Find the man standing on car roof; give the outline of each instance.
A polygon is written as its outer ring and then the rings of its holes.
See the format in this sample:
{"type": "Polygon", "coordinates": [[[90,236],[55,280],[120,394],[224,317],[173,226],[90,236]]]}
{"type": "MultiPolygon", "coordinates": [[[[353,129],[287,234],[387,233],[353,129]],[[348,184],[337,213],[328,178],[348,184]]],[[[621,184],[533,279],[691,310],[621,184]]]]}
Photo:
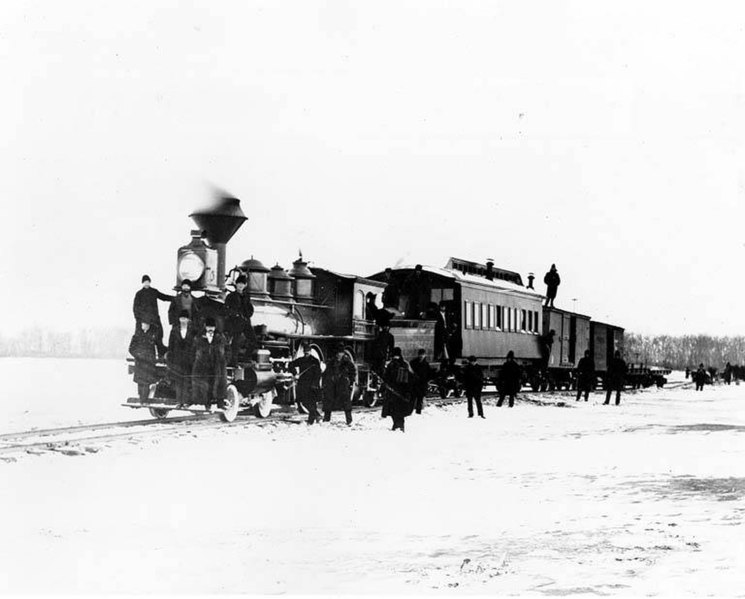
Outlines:
{"type": "Polygon", "coordinates": [[[554,263],[544,277],[544,282],[547,286],[546,297],[546,306],[554,307],[554,301],[556,297],[558,287],[561,281],[555,265],[554,263]]]}
{"type": "Polygon", "coordinates": [[[161,357],[165,354],[166,348],[163,343],[163,331],[157,303],[159,300],[167,302],[172,302],[176,297],[169,295],[163,293],[151,286],[151,278],[146,274],[141,277],[142,284],[142,288],[136,292],[133,303],[133,311],[136,322],[136,326],[135,331],[140,330],[140,326],[143,321],[147,321],[153,330],[153,334],[156,339],[158,351],[161,357]]]}
{"type": "Polygon", "coordinates": [[[295,390],[296,398],[306,410],[309,416],[307,422],[310,426],[321,419],[317,405],[318,400],[320,393],[321,365],[319,360],[311,354],[311,344],[307,341],[302,341],[301,348],[302,355],[289,363],[289,370],[296,372],[296,377],[295,390]]]}

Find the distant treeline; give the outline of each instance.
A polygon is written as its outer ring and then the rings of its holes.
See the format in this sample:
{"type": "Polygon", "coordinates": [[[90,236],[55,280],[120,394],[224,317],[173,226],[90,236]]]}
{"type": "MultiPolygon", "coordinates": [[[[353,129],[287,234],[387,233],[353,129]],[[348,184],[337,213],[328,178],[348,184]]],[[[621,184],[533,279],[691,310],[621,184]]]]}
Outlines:
{"type": "Polygon", "coordinates": [[[625,333],[625,350],[626,360],[630,362],[641,362],[653,365],[659,365],[674,369],[683,370],[687,367],[697,367],[699,363],[703,363],[706,367],[714,367],[720,369],[729,361],[732,365],[745,364],[745,337],[714,337],[705,335],[687,336],[648,336],[631,333],[625,333]]]}
{"type": "Polygon", "coordinates": [[[40,327],[32,327],[12,336],[0,334],[0,357],[48,357],[93,358],[116,358],[120,359],[126,357],[129,342],[133,331],[124,329],[100,328],[94,328],[69,332],[50,331],[40,327]]]}

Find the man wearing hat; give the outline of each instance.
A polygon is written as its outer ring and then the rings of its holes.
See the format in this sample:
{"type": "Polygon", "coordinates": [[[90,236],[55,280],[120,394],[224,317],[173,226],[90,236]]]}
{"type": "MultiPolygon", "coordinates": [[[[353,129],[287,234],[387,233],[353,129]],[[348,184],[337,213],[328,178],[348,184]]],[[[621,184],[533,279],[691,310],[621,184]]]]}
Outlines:
{"type": "Polygon", "coordinates": [[[405,433],[405,417],[412,413],[414,406],[414,402],[411,392],[415,376],[409,364],[403,359],[401,347],[394,347],[391,360],[386,367],[383,379],[386,385],[385,402],[381,415],[384,417],[390,415],[393,421],[392,430],[399,430],[405,433]]]}
{"type": "Polygon", "coordinates": [[[179,315],[179,326],[173,326],[170,334],[167,360],[169,375],[175,391],[178,404],[188,405],[191,403],[191,377],[195,350],[196,334],[190,321],[188,312],[184,309],[179,315]]]}
{"type": "Polygon", "coordinates": [[[194,403],[202,403],[209,412],[213,403],[222,404],[227,394],[226,375],[225,342],[223,335],[216,331],[216,321],[209,316],[205,321],[205,333],[195,339],[195,356],[192,374],[192,398],[194,403]]]}
{"type": "Polygon", "coordinates": [[[301,345],[301,355],[297,358],[289,363],[289,369],[296,373],[295,392],[296,400],[299,401],[309,414],[307,422],[310,426],[321,419],[318,409],[317,403],[320,392],[321,367],[320,361],[310,353],[311,347],[309,341],[303,341],[301,345]]]}
{"type": "Polygon", "coordinates": [[[136,292],[133,303],[133,311],[136,322],[135,332],[140,330],[140,326],[143,321],[147,321],[153,330],[153,334],[156,340],[158,351],[161,356],[165,354],[166,349],[163,343],[163,331],[157,303],[158,300],[172,302],[176,297],[169,295],[163,293],[151,286],[151,278],[146,274],[141,277],[142,284],[142,288],[136,292]]]}
{"type": "Polygon", "coordinates": [[[247,280],[244,274],[236,277],[235,284],[236,290],[228,294],[225,300],[225,309],[227,313],[225,328],[227,335],[230,339],[231,353],[231,361],[234,365],[238,359],[238,353],[243,348],[249,359],[257,345],[256,336],[251,321],[254,311],[247,285],[247,280]]]}
{"type": "Polygon", "coordinates": [[[478,365],[476,356],[471,355],[468,359],[467,364],[463,366],[462,373],[465,392],[467,397],[468,407],[468,418],[474,417],[473,408],[473,401],[475,400],[478,414],[481,418],[485,418],[482,405],[481,397],[484,379],[482,366],[478,365]]]}
{"type": "Polygon", "coordinates": [[[344,409],[347,424],[352,425],[352,396],[353,386],[357,378],[357,370],[356,366],[347,353],[342,343],[335,348],[335,353],[327,363],[326,368],[322,376],[324,422],[330,422],[332,410],[344,409]]]}
{"type": "Polygon", "coordinates": [[[520,367],[514,359],[514,353],[511,349],[507,354],[506,361],[501,370],[499,376],[499,386],[498,384],[499,399],[496,407],[501,407],[503,403],[505,396],[509,395],[509,407],[514,407],[514,401],[517,394],[520,391],[522,383],[522,371],[520,367]]]}
{"type": "Polygon", "coordinates": [[[156,355],[157,341],[155,331],[146,315],[140,323],[139,327],[132,337],[128,350],[135,360],[134,369],[134,380],[138,386],[138,396],[141,401],[145,401],[149,398],[150,385],[158,381],[156,361],[156,355]]]}
{"type": "Polygon", "coordinates": [[[182,311],[187,311],[192,324],[196,324],[199,313],[199,307],[195,297],[191,293],[191,281],[185,278],[181,283],[180,288],[180,292],[173,300],[168,312],[169,323],[172,327],[179,325],[179,318],[182,311]]]}

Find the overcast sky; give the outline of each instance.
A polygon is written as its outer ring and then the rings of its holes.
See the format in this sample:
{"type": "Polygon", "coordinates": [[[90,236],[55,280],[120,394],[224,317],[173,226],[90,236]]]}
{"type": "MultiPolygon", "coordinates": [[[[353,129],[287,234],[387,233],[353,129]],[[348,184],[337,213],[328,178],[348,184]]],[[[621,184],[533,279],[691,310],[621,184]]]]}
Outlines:
{"type": "Polygon", "coordinates": [[[554,261],[562,277],[557,306],[576,309],[641,333],[745,334],[743,265],[745,249],[745,9],[739,2],[434,2],[317,2],[312,0],[253,2],[10,2],[0,2],[0,69],[4,83],[0,97],[0,191],[4,228],[1,244],[3,333],[36,323],[56,328],[130,325],[132,298],[146,272],[162,290],[175,284],[176,249],[189,241],[190,211],[208,199],[212,183],[239,197],[249,218],[227,249],[230,264],[253,256],[288,267],[299,249],[318,266],[367,276],[399,261],[443,265],[450,255],[480,261],[492,256],[498,266],[541,277],[554,261]]]}

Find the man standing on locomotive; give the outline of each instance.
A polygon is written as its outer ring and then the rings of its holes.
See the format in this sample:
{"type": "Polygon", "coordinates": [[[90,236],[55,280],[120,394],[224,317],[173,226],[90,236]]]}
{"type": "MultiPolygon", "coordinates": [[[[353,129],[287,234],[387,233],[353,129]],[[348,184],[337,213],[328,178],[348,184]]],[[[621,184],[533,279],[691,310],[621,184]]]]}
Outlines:
{"type": "Polygon", "coordinates": [[[174,387],[177,402],[182,405],[189,405],[191,401],[191,376],[194,360],[196,334],[189,320],[189,313],[184,310],[179,315],[179,327],[173,326],[169,338],[169,346],[167,356],[167,361],[170,377],[174,387]]]}
{"type": "Polygon", "coordinates": [[[300,402],[309,414],[307,422],[310,426],[321,419],[320,415],[318,411],[317,403],[320,392],[321,366],[319,360],[309,352],[311,348],[309,341],[303,341],[301,345],[302,355],[289,363],[289,370],[297,372],[295,387],[296,400],[300,402]]]}
{"type": "Polygon", "coordinates": [[[245,349],[246,357],[250,359],[257,345],[256,336],[251,321],[254,312],[254,308],[247,287],[247,278],[243,275],[239,275],[235,282],[236,291],[230,292],[227,296],[225,302],[225,308],[227,315],[225,326],[226,332],[230,340],[231,355],[230,360],[233,365],[237,362],[241,348],[245,349]]]}
{"type": "Polygon", "coordinates": [[[544,278],[544,282],[547,286],[546,299],[546,306],[554,307],[554,301],[556,297],[558,287],[561,281],[555,264],[552,264],[550,271],[545,274],[544,278]]]}
{"type": "Polygon", "coordinates": [[[213,403],[223,404],[226,394],[226,379],[225,340],[222,334],[216,331],[216,322],[212,317],[205,319],[205,333],[201,336],[197,337],[195,343],[195,356],[193,368],[192,390],[193,394],[193,402],[203,404],[206,410],[210,410],[213,403]]]}
{"type": "Polygon", "coordinates": [[[132,337],[128,350],[135,360],[134,369],[134,380],[138,386],[138,395],[140,400],[144,402],[149,398],[150,385],[158,381],[156,361],[157,353],[157,340],[155,330],[151,325],[147,315],[141,323],[139,328],[132,337]]]}
{"type": "Polygon", "coordinates": [[[326,364],[326,368],[322,376],[324,422],[330,422],[332,410],[344,409],[347,424],[352,425],[352,396],[353,386],[357,378],[357,368],[346,352],[344,346],[340,344],[336,349],[336,353],[326,364]]]}
{"type": "Polygon", "coordinates": [[[191,293],[191,281],[185,278],[180,285],[181,291],[173,300],[168,312],[169,324],[173,327],[179,325],[179,318],[182,311],[187,311],[193,326],[197,329],[197,318],[199,315],[199,307],[195,297],[191,293]]]}
{"type": "Polygon", "coordinates": [[[590,391],[593,389],[595,381],[595,363],[591,356],[590,350],[585,350],[583,359],[582,357],[577,366],[577,390],[576,401],[579,401],[582,394],[584,392],[585,401],[588,401],[590,391]]]}
{"type": "Polygon", "coordinates": [[[400,430],[405,433],[405,417],[412,413],[414,405],[411,393],[414,374],[410,366],[402,357],[402,351],[400,347],[394,347],[392,359],[385,368],[384,381],[386,386],[385,401],[381,415],[385,417],[391,415],[393,422],[392,430],[400,430]]]}
{"type": "Polygon", "coordinates": [[[162,356],[166,353],[166,348],[163,344],[163,330],[157,304],[158,300],[172,302],[176,297],[169,295],[163,293],[151,286],[151,278],[146,274],[142,276],[142,287],[135,295],[133,303],[133,311],[136,322],[135,332],[140,330],[142,322],[146,321],[150,323],[152,330],[157,342],[159,355],[162,356]]]}

